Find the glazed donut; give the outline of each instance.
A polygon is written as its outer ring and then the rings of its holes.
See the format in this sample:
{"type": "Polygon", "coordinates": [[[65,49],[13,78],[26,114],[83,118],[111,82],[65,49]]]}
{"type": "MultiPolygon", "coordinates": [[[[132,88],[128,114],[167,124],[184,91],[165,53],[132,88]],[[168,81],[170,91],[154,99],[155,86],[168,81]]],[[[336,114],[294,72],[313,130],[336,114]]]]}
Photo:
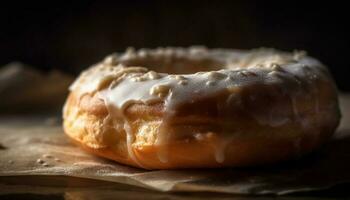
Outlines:
{"type": "Polygon", "coordinates": [[[288,53],[272,49],[259,49],[248,51],[224,49],[207,49],[203,47],[192,47],[188,48],[164,48],[135,50],[130,48],[124,53],[112,54],[99,63],[84,71],[70,87],[70,94],[63,109],[64,127],[65,132],[73,141],[94,154],[128,165],[148,169],[208,168],[221,167],[262,165],[299,157],[316,149],[332,135],[340,120],[336,87],[326,67],[303,52],[288,53]]]}

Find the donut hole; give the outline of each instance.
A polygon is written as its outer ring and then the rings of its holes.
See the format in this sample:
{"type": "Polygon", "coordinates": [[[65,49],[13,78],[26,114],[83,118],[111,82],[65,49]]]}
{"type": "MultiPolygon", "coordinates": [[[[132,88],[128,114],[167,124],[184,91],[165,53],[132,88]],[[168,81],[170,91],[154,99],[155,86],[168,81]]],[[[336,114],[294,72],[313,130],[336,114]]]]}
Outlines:
{"type": "Polygon", "coordinates": [[[186,57],[166,56],[158,56],[156,57],[139,58],[127,59],[121,63],[127,66],[138,66],[145,67],[149,69],[160,73],[177,74],[192,74],[197,72],[210,71],[216,71],[222,69],[225,64],[217,60],[206,58],[190,58],[186,57]]]}

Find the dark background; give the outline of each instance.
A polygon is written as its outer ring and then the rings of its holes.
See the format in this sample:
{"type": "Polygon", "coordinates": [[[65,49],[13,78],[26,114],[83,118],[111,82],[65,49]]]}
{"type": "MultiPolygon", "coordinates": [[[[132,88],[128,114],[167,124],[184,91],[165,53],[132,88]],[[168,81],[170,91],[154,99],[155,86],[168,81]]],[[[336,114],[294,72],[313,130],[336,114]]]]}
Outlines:
{"type": "Polygon", "coordinates": [[[116,1],[86,1],[69,2],[57,1],[36,2],[14,1],[0,4],[0,66],[15,60],[29,64],[46,71],[53,68],[76,74],[82,69],[100,60],[106,55],[116,51],[123,51],[127,46],[142,47],[175,46],[204,45],[214,47],[248,49],[262,46],[278,48],[284,50],[305,49],[310,55],[319,59],[329,67],[341,90],[350,91],[350,85],[346,73],[349,63],[348,49],[349,45],[349,6],[339,1],[318,1],[309,5],[304,2],[290,1],[269,2],[265,1],[187,1],[183,2],[175,1],[148,1],[144,0],[116,1]]]}

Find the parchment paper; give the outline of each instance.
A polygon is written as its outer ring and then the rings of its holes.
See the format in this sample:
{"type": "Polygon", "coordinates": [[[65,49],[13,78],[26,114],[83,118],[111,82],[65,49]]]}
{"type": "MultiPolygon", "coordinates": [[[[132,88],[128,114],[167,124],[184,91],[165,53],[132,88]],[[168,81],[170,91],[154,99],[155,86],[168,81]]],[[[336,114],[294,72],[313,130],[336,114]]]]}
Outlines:
{"type": "MultiPolygon", "coordinates": [[[[350,132],[348,128],[348,113],[345,113],[344,119],[340,128],[333,140],[326,145],[319,151],[300,160],[273,166],[240,169],[180,170],[164,170],[148,171],[126,166],[87,154],[72,144],[64,135],[59,121],[55,118],[12,118],[0,119],[0,176],[41,175],[62,175],[102,180],[128,184],[160,191],[172,191],[191,192],[195,191],[218,192],[242,194],[285,194],[296,192],[325,189],[340,183],[350,182],[350,132]]],[[[348,110],[349,106],[344,104],[343,109],[348,110]]],[[[349,102],[350,98],[343,102],[349,102]]]]}
{"type": "MultiPolygon", "coordinates": [[[[87,154],[71,143],[63,133],[59,117],[28,116],[24,117],[10,117],[4,115],[0,117],[0,176],[20,176],[27,175],[68,176],[102,180],[132,185],[160,191],[172,191],[191,192],[195,191],[232,193],[241,194],[285,194],[296,192],[326,189],[341,183],[350,182],[350,96],[342,96],[342,104],[343,120],[339,129],[332,141],[319,151],[300,160],[273,166],[238,169],[218,169],[202,170],[198,169],[186,170],[165,170],[147,171],[126,166],[87,154]]],[[[3,68],[0,73],[0,112],[12,111],[16,108],[26,109],[31,108],[36,112],[45,105],[45,111],[49,107],[61,110],[60,103],[51,103],[58,99],[64,100],[66,93],[66,88],[71,80],[68,76],[58,73],[59,75],[46,76],[20,64],[14,64],[3,68]]]]}

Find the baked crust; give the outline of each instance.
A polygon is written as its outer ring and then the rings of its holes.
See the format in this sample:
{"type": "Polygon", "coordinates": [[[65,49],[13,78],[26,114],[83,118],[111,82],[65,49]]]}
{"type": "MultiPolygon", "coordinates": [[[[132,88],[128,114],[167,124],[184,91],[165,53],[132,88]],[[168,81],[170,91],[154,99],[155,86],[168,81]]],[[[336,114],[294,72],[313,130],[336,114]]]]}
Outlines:
{"type": "MultiPolygon", "coordinates": [[[[99,92],[85,93],[78,90],[72,90],[67,100],[64,110],[64,131],[76,143],[89,152],[124,164],[147,169],[209,168],[218,167],[262,165],[299,157],[316,149],[330,137],[339,123],[339,114],[336,91],[332,80],[328,78],[314,81],[312,86],[318,88],[317,96],[300,95],[290,98],[290,94],[283,94],[278,84],[267,85],[257,84],[237,88],[192,102],[188,101],[176,107],[175,113],[169,119],[165,99],[148,104],[140,101],[130,103],[123,110],[122,120],[110,114],[112,110],[118,109],[114,107],[110,108],[99,92]],[[252,113],[265,113],[271,111],[277,112],[276,116],[284,116],[288,121],[275,124],[264,123],[260,120],[267,117],[252,117],[252,113]],[[128,143],[128,134],[125,126],[120,126],[119,121],[127,121],[132,134],[132,141],[128,143]],[[160,129],[165,129],[169,138],[160,144],[160,129]],[[227,102],[233,96],[239,96],[240,101],[227,102]],[[219,107],[225,101],[225,112],[219,107]],[[315,101],[317,101],[317,113],[315,109],[315,101]],[[162,126],[167,119],[166,127],[162,126]]],[[[305,90],[305,94],[311,91],[305,90]]]]}

